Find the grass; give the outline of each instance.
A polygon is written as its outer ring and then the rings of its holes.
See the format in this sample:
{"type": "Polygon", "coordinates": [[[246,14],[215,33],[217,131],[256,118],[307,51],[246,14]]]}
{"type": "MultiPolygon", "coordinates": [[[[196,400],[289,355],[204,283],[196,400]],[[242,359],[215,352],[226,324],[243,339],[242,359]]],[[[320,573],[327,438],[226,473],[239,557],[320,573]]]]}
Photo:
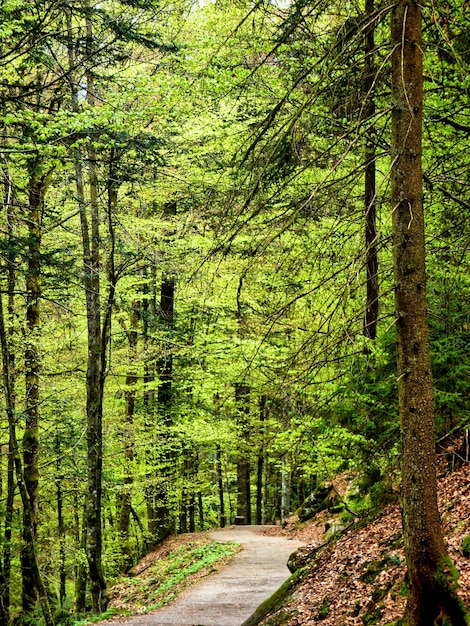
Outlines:
{"type": "Polygon", "coordinates": [[[86,626],[116,614],[124,615],[141,614],[160,608],[176,597],[182,590],[215,570],[241,549],[238,543],[224,543],[211,541],[205,538],[200,538],[188,541],[178,546],[162,558],[156,560],[139,576],[122,578],[112,587],[111,592],[112,599],[109,610],[103,615],[75,622],[73,626],[86,626]]]}

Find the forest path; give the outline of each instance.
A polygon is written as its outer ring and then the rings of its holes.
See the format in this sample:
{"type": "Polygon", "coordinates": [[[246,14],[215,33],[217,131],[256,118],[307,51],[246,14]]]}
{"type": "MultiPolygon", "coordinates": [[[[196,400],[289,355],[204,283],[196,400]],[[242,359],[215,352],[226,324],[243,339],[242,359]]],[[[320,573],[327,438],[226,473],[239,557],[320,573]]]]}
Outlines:
{"type": "Polygon", "coordinates": [[[240,626],[255,610],[268,597],[290,576],[286,563],[290,554],[303,545],[302,541],[261,534],[264,526],[238,526],[209,532],[208,537],[216,541],[238,542],[244,547],[218,572],[205,578],[200,582],[188,588],[171,603],[154,612],[145,615],[110,620],[101,624],[119,624],[119,626],[240,626]]]}

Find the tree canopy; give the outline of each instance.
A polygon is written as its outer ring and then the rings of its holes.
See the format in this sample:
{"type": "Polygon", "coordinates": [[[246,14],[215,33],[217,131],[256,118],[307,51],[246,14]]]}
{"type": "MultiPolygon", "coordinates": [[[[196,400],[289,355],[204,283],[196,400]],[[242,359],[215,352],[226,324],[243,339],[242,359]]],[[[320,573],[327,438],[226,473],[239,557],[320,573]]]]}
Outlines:
{"type": "MultiPolygon", "coordinates": [[[[0,452],[0,620],[51,624],[106,610],[108,582],[129,571],[142,555],[169,534],[235,523],[284,521],[314,491],[342,471],[354,475],[356,490],[343,515],[367,515],[397,497],[402,474],[406,542],[420,513],[406,506],[415,499],[434,507],[434,494],[411,495],[420,464],[431,471],[424,483],[433,486],[435,441],[469,424],[469,308],[468,139],[469,37],[467,5],[425,6],[416,14],[418,4],[347,3],[258,1],[74,0],[5,0],[0,9],[0,131],[2,220],[0,235],[0,329],[3,379],[0,452]],[[426,460],[415,461],[426,440],[426,460]]],[[[463,609],[441,587],[430,614],[420,615],[416,578],[406,618],[410,625],[431,623],[442,610],[453,624],[466,623],[463,609]]],[[[438,538],[434,565],[447,577],[446,555],[438,538]]],[[[419,567],[419,557],[410,547],[408,568],[419,567]]],[[[437,504],[429,525],[439,534],[437,504]]]]}

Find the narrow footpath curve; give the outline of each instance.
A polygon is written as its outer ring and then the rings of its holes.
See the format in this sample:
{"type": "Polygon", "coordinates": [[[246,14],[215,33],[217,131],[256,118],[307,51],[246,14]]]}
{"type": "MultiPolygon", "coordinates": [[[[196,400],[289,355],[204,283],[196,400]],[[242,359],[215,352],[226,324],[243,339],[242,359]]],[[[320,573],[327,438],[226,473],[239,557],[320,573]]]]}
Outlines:
{"type": "Polygon", "coordinates": [[[268,597],[289,577],[290,573],[286,565],[289,555],[304,544],[300,541],[261,534],[262,526],[237,526],[210,532],[207,536],[216,541],[235,541],[243,545],[243,549],[226,564],[221,571],[188,588],[173,603],[146,615],[114,620],[105,623],[123,626],[240,626],[255,610],[268,597]]]}

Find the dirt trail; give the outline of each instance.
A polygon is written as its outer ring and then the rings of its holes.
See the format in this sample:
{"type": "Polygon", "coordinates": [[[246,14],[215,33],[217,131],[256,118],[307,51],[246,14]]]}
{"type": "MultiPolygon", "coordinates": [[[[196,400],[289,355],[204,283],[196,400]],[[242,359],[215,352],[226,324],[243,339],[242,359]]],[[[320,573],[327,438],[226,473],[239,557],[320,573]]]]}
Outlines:
{"type": "Polygon", "coordinates": [[[264,528],[259,526],[239,526],[210,532],[209,537],[217,541],[235,541],[243,545],[242,551],[235,555],[221,571],[204,579],[186,590],[172,603],[154,612],[147,615],[115,619],[101,624],[119,624],[119,626],[240,626],[266,598],[270,596],[289,576],[289,571],[286,565],[289,555],[304,543],[282,537],[264,535],[259,531],[264,528]]]}

